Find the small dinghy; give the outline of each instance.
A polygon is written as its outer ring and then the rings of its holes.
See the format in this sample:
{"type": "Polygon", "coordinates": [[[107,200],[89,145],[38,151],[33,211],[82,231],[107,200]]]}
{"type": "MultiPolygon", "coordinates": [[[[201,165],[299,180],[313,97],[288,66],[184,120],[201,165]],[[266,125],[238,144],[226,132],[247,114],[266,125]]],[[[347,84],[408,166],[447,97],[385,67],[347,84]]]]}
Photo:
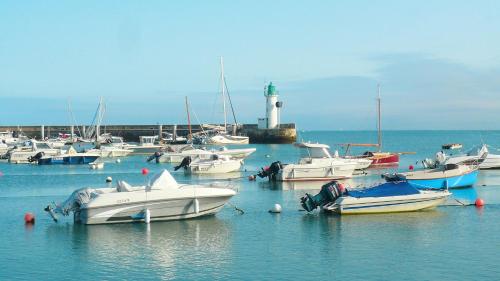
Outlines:
{"type": "Polygon", "coordinates": [[[240,171],[244,161],[237,159],[232,159],[226,155],[212,155],[211,159],[204,159],[197,157],[193,159],[189,156],[184,159],[181,163],[173,169],[176,171],[181,168],[184,168],[185,173],[192,174],[220,174],[240,171]]]}
{"type": "Polygon", "coordinates": [[[357,190],[346,190],[343,185],[335,181],[333,181],[322,186],[321,191],[315,196],[308,194],[301,198],[301,205],[306,211],[310,212],[319,207],[325,211],[343,214],[391,213],[396,212],[405,212],[416,211],[433,208],[444,202],[450,194],[448,190],[436,191],[423,191],[418,189],[406,182],[390,182],[381,184],[370,188],[357,190]]]}
{"type": "Polygon", "coordinates": [[[389,182],[394,181],[405,181],[419,189],[438,189],[459,188],[468,187],[474,185],[477,180],[478,171],[477,167],[468,166],[468,165],[447,164],[434,169],[392,174],[385,174],[381,176],[389,182]]]}

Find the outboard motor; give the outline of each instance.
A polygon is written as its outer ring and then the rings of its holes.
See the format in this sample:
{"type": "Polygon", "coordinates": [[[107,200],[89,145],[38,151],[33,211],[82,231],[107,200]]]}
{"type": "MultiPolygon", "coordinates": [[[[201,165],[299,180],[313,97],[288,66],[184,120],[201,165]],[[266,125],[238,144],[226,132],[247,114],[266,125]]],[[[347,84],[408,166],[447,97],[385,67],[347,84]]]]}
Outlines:
{"type": "Polygon", "coordinates": [[[149,162],[153,160],[154,158],[156,163],[159,163],[159,159],[163,154],[163,152],[158,151],[156,152],[152,155],[147,158],[147,162],[149,162]]]}
{"type": "Polygon", "coordinates": [[[261,170],[257,175],[261,178],[268,177],[270,181],[271,180],[276,180],[276,176],[278,173],[282,168],[283,167],[280,161],[275,161],[277,162],[273,162],[267,169],[261,168],[261,170]]]}
{"type": "Polygon", "coordinates": [[[347,192],[342,184],[341,184],[336,181],[332,181],[322,186],[320,191],[317,195],[313,196],[308,193],[300,199],[301,204],[304,209],[308,212],[310,212],[317,208],[322,206],[328,203],[333,202],[347,192]]]}
{"type": "Polygon", "coordinates": [[[186,156],[188,157],[185,157],[179,165],[174,167],[174,171],[176,171],[181,168],[189,166],[191,162],[192,161],[190,156],[186,156]]]}
{"type": "Polygon", "coordinates": [[[45,153],[43,152],[39,152],[33,156],[31,156],[28,158],[28,162],[32,163],[33,162],[39,162],[37,161],[43,157],[45,153]]]}

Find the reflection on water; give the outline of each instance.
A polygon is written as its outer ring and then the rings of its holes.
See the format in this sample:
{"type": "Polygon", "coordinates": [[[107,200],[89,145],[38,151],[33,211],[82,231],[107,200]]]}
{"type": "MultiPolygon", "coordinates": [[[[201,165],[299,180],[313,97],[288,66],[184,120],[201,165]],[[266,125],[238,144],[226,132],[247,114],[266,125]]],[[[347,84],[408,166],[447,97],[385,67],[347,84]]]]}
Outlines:
{"type": "Polygon", "coordinates": [[[136,223],[124,224],[96,225],[62,224],[53,224],[47,228],[47,237],[71,236],[72,248],[88,260],[96,263],[100,269],[102,274],[112,276],[113,272],[120,269],[131,271],[152,271],[159,277],[167,279],[175,278],[177,271],[187,266],[200,267],[224,267],[230,254],[232,245],[231,228],[227,223],[212,216],[198,219],[163,222],[157,222],[149,224],[136,223]]]}

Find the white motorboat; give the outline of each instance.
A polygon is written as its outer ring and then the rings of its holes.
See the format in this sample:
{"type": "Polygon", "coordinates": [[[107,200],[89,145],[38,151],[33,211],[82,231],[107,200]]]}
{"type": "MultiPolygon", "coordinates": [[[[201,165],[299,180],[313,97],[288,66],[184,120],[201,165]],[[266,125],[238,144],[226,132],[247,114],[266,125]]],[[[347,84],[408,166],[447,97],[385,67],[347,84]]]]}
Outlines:
{"type": "Polygon", "coordinates": [[[355,190],[357,189],[348,190],[344,188],[342,184],[334,181],[323,186],[318,194],[314,196],[307,194],[301,200],[301,204],[304,209],[309,212],[319,207],[325,211],[343,214],[360,214],[383,213],[406,212],[424,210],[433,208],[445,202],[451,194],[448,190],[431,191],[429,190],[419,190],[406,182],[392,182],[384,183],[370,188],[355,190]]]}
{"type": "Polygon", "coordinates": [[[48,144],[44,142],[39,142],[31,139],[26,147],[20,147],[9,152],[9,162],[12,163],[18,164],[22,163],[26,163],[37,162],[40,157],[45,156],[51,156],[60,155],[63,150],[51,148],[48,144]]]}
{"type": "Polygon", "coordinates": [[[237,192],[228,188],[221,188],[204,185],[198,185],[178,184],[168,171],[164,170],[153,178],[147,186],[132,186],[123,181],[119,181],[116,188],[83,188],[75,191],[64,203],[54,206],[48,205],[46,209],[57,222],[57,214],[68,215],[73,212],[75,223],[92,224],[122,223],[129,222],[142,222],[172,220],[193,218],[217,213],[237,192]]]}
{"type": "Polygon", "coordinates": [[[224,155],[229,156],[234,159],[243,159],[247,157],[256,151],[256,148],[229,149],[224,147],[217,149],[195,148],[194,146],[189,145],[181,147],[178,151],[171,151],[158,153],[151,156],[149,160],[156,158],[158,163],[180,163],[185,157],[189,156],[193,158],[197,157],[201,159],[210,159],[211,156],[216,155],[224,155]]]}
{"type": "Polygon", "coordinates": [[[236,159],[232,159],[226,155],[213,155],[208,159],[203,159],[198,157],[194,158],[194,159],[188,156],[181,163],[181,164],[175,167],[175,171],[183,167],[186,174],[221,174],[235,172],[240,171],[243,164],[243,160],[236,159]]]}
{"type": "Polygon", "coordinates": [[[161,150],[165,146],[158,144],[156,144],[157,136],[139,136],[140,142],[138,145],[127,145],[122,147],[127,148],[133,150],[132,154],[139,154],[143,155],[152,154],[156,152],[161,150]]]}
{"type": "Polygon", "coordinates": [[[10,147],[6,144],[2,142],[0,142],[0,156],[2,156],[6,154],[11,148],[12,147],[10,147]]]}
{"type": "Polygon", "coordinates": [[[328,151],[328,146],[323,144],[302,143],[295,145],[302,148],[302,155],[297,164],[282,164],[278,161],[271,164],[267,170],[263,170],[257,175],[261,177],[267,177],[271,180],[284,181],[302,181],[325,180],[343,179],[352,177],[353,173],[359,165],[358,159],[354,160],[355,159],[345,159],[332,157],[328,151]]]}
{"type": "Polygon", "coordinates": [[[130,149],[120,148],[115,146],[111,146],[103,145],[98,149],[96,148],[88,150],[89,153],[99,154],[98,155],[103,158],[124,157],[129,155],[134,151],[130,149]]]}
{"type": "Polygon", "coordinates": [[[434,168],[448,164],[465,165],[479,166],[479,169],[500,169],[500,155],[490,153],[487,145],[485,144],[480,147],[476,147],[471,149],[465,153],[459,153],[455,155],[451,154],[447,154],[443,151],[439,151],[436,155],[435,160],[429,159],[425,159],[422,163],[425,168],[434,168]]]}

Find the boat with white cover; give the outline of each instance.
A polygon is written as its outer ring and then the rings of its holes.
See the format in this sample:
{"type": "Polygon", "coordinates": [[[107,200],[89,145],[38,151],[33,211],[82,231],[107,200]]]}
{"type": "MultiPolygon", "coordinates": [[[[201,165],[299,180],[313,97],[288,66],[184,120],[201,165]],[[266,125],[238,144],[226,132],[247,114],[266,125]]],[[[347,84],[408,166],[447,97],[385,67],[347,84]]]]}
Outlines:
{"type": "Polygon", "coordinates": [[[175,171],[183,167],[186,174],[222,174],[227,173],[236,172],[240,171],[243,164],[243,160],[236,159],[232,159],[226,155],[211,155],[209,159],[203,159],[198,157],[192,158],[189,156],[184,159],[181,164],[175,167],[175,171]]]}
{"type": "Polygon", "coordinates": [[[224,207],[224,206],[236,193],[233,189],[204,185],[178,184],[167,170],[164,170],[153,178],[147,186],[133,186],[123,181],[119,181],[116,187],[98,188],[84,188],[76,190],[63,204],[48,205],[46,209],[57,222],[57,214],[68,215],[73,212],[75,223],[90,224],[99,224],[137,222],[160,221],[186,219],[215,214],[224,207]]]}
{"type": "Polygon", "coordinates": [[[370,188],[346,190],[343,185],[335,181],[324,185],[319,193],[314,196],[307,194],[301,200],[301,205],[306,211],[310,212],[319,207],[324,211],[342,214],[362,214],[383,213],[406,212],[431,209],[445,202],[451,194],[448,190],[433,191],[427,190],[419,190],[407,182],[390,182],[381,184],[370,188]]]}

